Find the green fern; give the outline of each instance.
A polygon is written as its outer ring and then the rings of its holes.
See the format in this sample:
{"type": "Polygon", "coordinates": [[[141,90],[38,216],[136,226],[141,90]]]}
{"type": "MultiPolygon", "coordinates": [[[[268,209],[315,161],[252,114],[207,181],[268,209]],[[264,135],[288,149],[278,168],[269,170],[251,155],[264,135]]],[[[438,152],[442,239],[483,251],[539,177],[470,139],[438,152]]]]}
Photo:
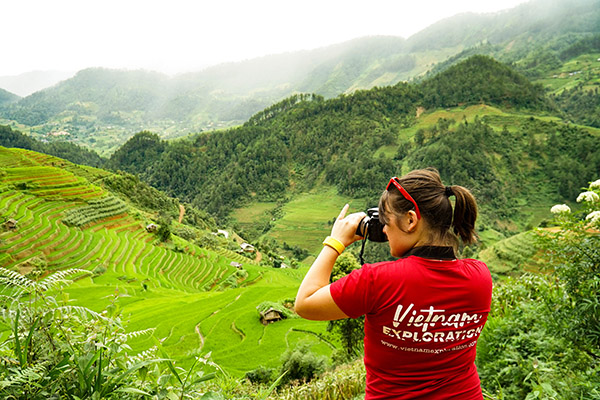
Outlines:
{"type": "Polygon", "coordinates": [[[49,363],[47,362],[41,362],[41,363],[24,368],[12,368],[9,370],[10,374],[0,381],[0,390],[2,390],[12,386],[19,385],[38,381],[42,378],[46,371],[49,363]]]}

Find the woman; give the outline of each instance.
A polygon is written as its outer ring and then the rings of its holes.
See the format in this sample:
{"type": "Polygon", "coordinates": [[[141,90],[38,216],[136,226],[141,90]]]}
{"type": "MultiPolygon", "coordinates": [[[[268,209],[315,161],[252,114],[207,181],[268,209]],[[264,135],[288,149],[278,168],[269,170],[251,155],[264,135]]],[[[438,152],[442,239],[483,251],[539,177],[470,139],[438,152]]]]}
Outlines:
{"type": "Polygon", "coordinates": [[[484,263],[471,259],[457,259],[455,255],[459,237],[466,245],[475,242],[474,224],[477,216],[476,200],[468,190],[460,186],[444,187],[436,169],[415,170],[402,177],[391,179],[379,202],[379,217],[389,241],[391,255],[400,259],[367,265],[329,285],[332,268],[338,255],[350,244],[362,238],[356,234],[358,223],[365,217],[364,212],[346,215],[349,205],[342,209],[322,250],[306,275],[298,291],[295,307],[300,316],[313,320],[330,320],[365,316],[364,360],[367,373],[366,399],[483,399],[480,383],[475,365],[476,343],[490,310],[492,283],[488,268],[484,263]],[[449,196],[456,198],[453,212],[449,196]]]}

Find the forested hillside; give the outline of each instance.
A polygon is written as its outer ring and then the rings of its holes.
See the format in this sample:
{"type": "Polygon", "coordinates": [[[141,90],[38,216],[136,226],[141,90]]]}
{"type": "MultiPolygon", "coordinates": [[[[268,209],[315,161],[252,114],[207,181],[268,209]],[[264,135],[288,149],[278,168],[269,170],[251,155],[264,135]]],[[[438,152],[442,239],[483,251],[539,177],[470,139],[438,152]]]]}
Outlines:
{"type": "Polygon", "coordinates": [[[155,134],[139,133],[113,155],[110,162],[111,167],[139,174],[155,186],[222,217],[248,201],[284,199],[291,194],[309,190],[319,184],[335,185],[340,194],[351,197],[376,197],[387,178],[405,169],[433,165],[439,168],[446,181],[471,187],[476,191],[489,222],[527,214],[527,207],[539,204],[540,192],[557,201],[573,195],[585,179],[590,179],[600,170],[600,146],[596,131],[567,124],[552,115],[555,110],[539,85],[533,85],[515,71],[487,57],[475,56],[419,84],[403,84],[364,91],[328,100],[318,96],[294,96],[257,114],[241,127],[218,133],[205,133],[188,140],[164,142],[155,134]],[[425,123],[429,114],[435,115],[440,108],[451,110],[447,117],[425,123]],[[480,106],[479,116],[474,118],[469,106],[480,106]]]}
{"type": "Polygon", "coordinates": [[[18,96],[3,89],[0,89],[0,106],[2,106],[15,102],[19,100],[19,96],[18,96]]]}
{"type": "Polygon", "coordinates": [[[7,147],[12,147],[32,150],[62,158],[66,159],[74,163],[97,167],[103,166],[106,160],[102,158],[94,151],[67,141],[43,142],[34,139],[18,131],[14,130],[10,127],[0,125],[0,146],[7,147]]]}
{"type": "MultiPolygon", "coordinates": [[[[163,139],[242,124],[255,113],[296,93],[313,93],[328,98],[378,86],[385,86],[419,78],[433,68],[435,73],[463,58],[476,54],[487,54],[505,63],[512,63],[529,78],[542,79],[551,78],[557,68],[584,48],[587,53],[596,52],[600,21],[598,0],[556,1],[534,0],[501,13],[476,15],[459,15],[437,23],[407,39],[395,37],[366,37],[319,49],[264,57],[246,61],[215,66],[202,71],[172,77],[147,71],[118,71],[94,68],[81,71],[74,77],[15,102],[0,104],[0,122],[17,124],[18,128],[39,139],[57,140],[48,133],[67,132],[67,140],[95,149],[103,155],[108,155],[136,132],[146,130],[158,133],[163,139]]],[[[570,115],[579,115],[576,108],[589,100],[580,101],[580,94],[562,99],[558,104],[570,110],[570,115]]],[[[592,94],[594,105],[599,96],[592,94]]]]}

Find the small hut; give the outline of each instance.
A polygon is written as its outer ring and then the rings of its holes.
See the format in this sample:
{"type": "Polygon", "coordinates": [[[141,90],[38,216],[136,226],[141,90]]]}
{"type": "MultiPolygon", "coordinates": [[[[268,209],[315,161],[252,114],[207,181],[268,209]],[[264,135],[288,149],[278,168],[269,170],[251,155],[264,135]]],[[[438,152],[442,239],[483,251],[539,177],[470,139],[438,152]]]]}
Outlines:
{"type": "Polygon", "coordinates": [[[152,233],[156,232],[158,230],[158,226],[156,224],[152,223],[151,223],[146,226],[146,228],[147,232],[152,233]]]}
{"type": "Polygon", "coordinates": [[[17,226],[18,221],[12,218],[10,218],[5,222],[5,226],[7,229],[14,230],[18,227],[17,226]]]}
{"type": "Polygon", "coordinates": [[[260,313],[260,320],[262,324],[266,326],[266,325],[279,321],[283,319],[283,316],[281,312],[273,308],[270,308],[265,311],[260,313]]]}
{"type": "Polygon", "coordinates": [[[254,253],[255,251],[255,247],[252,245],[248,243],[243,243],[240,245],[242,252],[247,253],[254,253]]]}

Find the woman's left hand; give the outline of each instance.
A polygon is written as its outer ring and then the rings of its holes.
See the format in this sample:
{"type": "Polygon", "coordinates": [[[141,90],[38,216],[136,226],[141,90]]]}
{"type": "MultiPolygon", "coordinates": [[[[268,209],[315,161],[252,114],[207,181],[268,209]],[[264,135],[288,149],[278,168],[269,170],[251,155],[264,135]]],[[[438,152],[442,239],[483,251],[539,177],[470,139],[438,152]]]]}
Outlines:
{"type": "Polygon", "coordinates": [[[361,220],[367,216],[364,212],[353,213],[346,216],[346,214],[349,208],[349,204],[346,204],[341,211],[332,228],[331,236],[343,243],[346,247],[358,240],[363,238],[355,233],[361,220]]]}

